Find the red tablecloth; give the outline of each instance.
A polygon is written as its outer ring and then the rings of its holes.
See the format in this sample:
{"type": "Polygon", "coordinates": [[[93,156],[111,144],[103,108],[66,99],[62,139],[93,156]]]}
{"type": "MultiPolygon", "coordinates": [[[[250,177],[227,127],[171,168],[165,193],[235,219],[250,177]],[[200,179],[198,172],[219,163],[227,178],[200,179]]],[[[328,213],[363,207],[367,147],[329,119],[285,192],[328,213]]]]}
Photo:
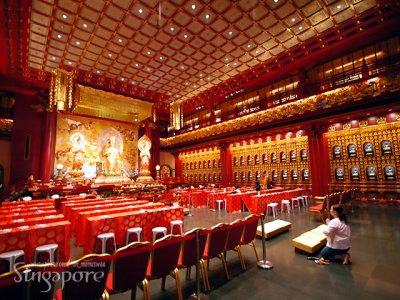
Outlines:
{"type": "MultiPolygon", "coordinates": [[[[93,217],[105,215],[112,215],[120,213],[124,213],[138,211],[142,209],[147,210],[161,208],[165,206],[161,203],[146,203],[138,205],[131,205],[117,208],[113,209],[96,209],[96,210],[80,212],[79,214],[78,221],[75,228],[76,244],[78,246],[84,246],[84,241],[86,229],[88,225],[88,218],[93,217]]],[[[139,202],[147,202],[145,201],[136,201],[139,202]]]]}
{"type": "Polygon", "coordinates": [[[92,252],[94,248],[94,245],[97,235],[106,232],[114,232],[117,244],[121,246],[125,244],[126,233],[128,228],[135,227],[142,227],[142,236],[144,241],[150,241],[152,238],[152,228],[160,226],[166,227],[169,232],[170,226],[170,221],[175,220],[183,220],[183,208],[179,207],[167,207],[148,211],[138,211],[121,213],[117,214],[89,217],[87,226],[85,231],[84,254],[92,252]]]}
{"type": "Polygon", "coordinates": [[[1,215],[18,212],[21,213],[25,212],[29,212],[33,213],[38,210],[43,210],[41,211],[50,210],[54,210],[54,205],[50,204],[46,204],[48,205],[34,205],[22,206],[12,207],[14,206],[2,207],[0,209],[0,215],[1,215]]]}
{"type": "Polygon", "coordinates": [[[34,254],[34,249],[38,246],[46,244],[55,243],[59,245],[59,255],[60,261],[68,261],[70,256],[70,222],[66,221],[43,224],[37,224],[33,226],[23,226],[0,230],[0,253],[19,249],[25,251],[25,262],[28,263],[32,262],[34,254]]]}
{"type": "Polygon", "coordinates": [[[16,218],[12,220],[2,221],[0,221],[0,229],[12,228],[17,227],[24,226],[29,225],[27,226],[35,225],[39,223],[43,224],[48,223],[52,223],[65,220],[65,219],[64,215],[60,214],[56,215],[55,214],[53,215],[49,215],[38,217],[32,215],[31,214],[29,218],[16,218]]]}
{"type": "Polygon", "coordinates": [[[68,221],[72,218],[73,211],[73,208],[80,207],[92,207],[98,205],[113,204],[124,202],[128,199],[125,198],[121,198],[113,199],[107,198],[109,199],[93,199],[81,201],[67,203],[66,202],[62,208],[62,211],[68,221]]]}
{"type": "Polygon", "coordinates": [[[205,191],[193,191],[191,194],[191,202],[194,207],[203,207],[207,206],[207,192],[205,191]]]}
{"type": "Polygon", "coordinates": [[[54,199],[39,199],[35,200],[22,201],[8,202],[3,202],[0,206],[5,208],[8,207],[30,206],[51,205],[55,206],[54,205],[54,199]]]}
{"type": "Polygon", "coordinates": [[[242,197],[245,195],[241,193],[237,193],[235,194],[227,194],[226,197],[226,211],[230,213],[236,212],[240,212],[242,209],[242,197]]]}
{"type": "Polygon", "coordinates": [[[55,215],[59,213],[57,211],[53,209],[54,210],[37,210],[33,212],[17,212],[8,214],[4,214],[0,215],[0,221],[2,222],[7,221],[11,221],[15,219],[28,218],[33,216],[34,215],[36,217],[42,217],[50,215],[55,215]]]}
{"type": "MultiPolygon", "coordinates": [[[[123,199],[125,200],[106,202],[102,201],[102,202],[91,203],[93,204],[89,206],[74,206],[69,208],[70,211],[69,211],[67,220],[71,222],[71,228],[73,232],[74,232],[77,225],[79,221],[79,212],[90,211],[100,210],[104,211],[102,212],[106,214],[108,209],[117,208],[122,208],[126,207],[130,205],[141,205],[149,203],[146,201],[129,200],[123,199]]],[[[76,228],[80,229],[79,227],[76,228]]]]}

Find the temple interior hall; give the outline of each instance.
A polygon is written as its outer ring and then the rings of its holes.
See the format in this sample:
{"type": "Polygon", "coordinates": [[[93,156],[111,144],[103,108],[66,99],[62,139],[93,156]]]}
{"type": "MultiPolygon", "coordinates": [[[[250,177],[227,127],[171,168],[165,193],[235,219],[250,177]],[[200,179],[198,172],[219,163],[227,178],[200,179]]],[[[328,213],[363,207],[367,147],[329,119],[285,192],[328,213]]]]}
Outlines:
{"type": "Polygon", "coordinates": [[[399,266],[400,143],[400,2],[390,0],[106,0],[0,0],[0,299],[115,299],[231,299],[235,297],[256,299],[400,299],[399,266]]]}

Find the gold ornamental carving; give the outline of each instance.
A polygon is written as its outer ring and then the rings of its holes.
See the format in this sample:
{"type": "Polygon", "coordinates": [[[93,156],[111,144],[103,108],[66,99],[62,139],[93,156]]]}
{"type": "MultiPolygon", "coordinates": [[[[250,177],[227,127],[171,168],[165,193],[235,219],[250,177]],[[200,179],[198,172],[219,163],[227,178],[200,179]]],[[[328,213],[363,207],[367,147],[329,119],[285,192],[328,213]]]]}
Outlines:
{"type": "Polygon", "coordinates": [[[120,95],[80,85],[77,85],[78,97],[76,107],[74,113],[82,115],[97,117],[107,119],[117,120],[130,123],[137,123],[152,116],[152,103],[133,98],[120,95]]]}
{"type": "Polygon", "coordinates": [[[258,124],[260,119],[267,123],[284,118],[289,114],[294,116],[325,109],[331,107],[359,101],[364,98],[376,97],[384,93],[389,93],[396,88],[400,88],[400,82],[394,77],[378,77],[323,93],[298,100],[265,110],[257,112],[230,120],[188,132],[164,139],[160,139],[161,146],[171,146],[189,141],[196,140],[229,132],[233,129],[237,130],[258,124]]]}

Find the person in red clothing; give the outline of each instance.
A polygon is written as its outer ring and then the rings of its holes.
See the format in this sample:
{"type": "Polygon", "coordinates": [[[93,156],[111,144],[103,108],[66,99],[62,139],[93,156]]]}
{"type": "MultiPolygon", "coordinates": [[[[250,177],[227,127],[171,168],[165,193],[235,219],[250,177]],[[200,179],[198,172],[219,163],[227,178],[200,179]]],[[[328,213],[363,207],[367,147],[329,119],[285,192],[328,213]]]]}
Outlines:
{"type": "Polygon", "coordinates": [[[326,220],[327,227],[322,232],[327,236],[327,244],[321,252],[321,258],[315,261],[318,264],[329,264],[332,260],[341,261],[344,265],[351,263],[350,259],[350,255],[348,252],[350,249],[350,243],[351,231],[349,226],[347,222],[347,218],[345,214],[342,206],[335,204],[330,209],[330,213],[333,218],[331,221],[328,217],[326,220]]]}

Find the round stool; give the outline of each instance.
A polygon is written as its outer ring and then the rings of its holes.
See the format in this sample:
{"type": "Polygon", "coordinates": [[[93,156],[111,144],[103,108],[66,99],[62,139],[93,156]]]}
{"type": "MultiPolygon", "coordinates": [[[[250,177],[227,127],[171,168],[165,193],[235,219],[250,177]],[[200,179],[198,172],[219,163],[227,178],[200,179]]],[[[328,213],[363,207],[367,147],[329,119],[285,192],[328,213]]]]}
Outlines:
{"type": "Polygon", "coordinates": [[[281,203],[281,209],[282,213],[284,210],[285,205],[286,207],[286,209],[289,214],[290,212],[290,201],[288,200],[282,200],[281,203]]]}
{"type": "Polygon", "coordinates": [[[170,222],[170,227],[171,225],[170,232],[172,234],[174,234],[174,227],[178,226],[179,228],[179,234],[182,235],[183,235],[183,221],[181,220],[174,220],[170,222]]]}
{"type": "Polygon", "coordinates": [[[157,236],[157,235],[162,234],[162,238],[163,237],[167,235],[167,228],[165,227],[156,227],[152,229],[153,237],[153,242],[154,242],[158,239],[157,236]]]}
{"type": "Polygon", "coordinates": [[[274,218],[275,218],[277,213],[276,210],[277,205],[278,207],[278,203],[269,203],[267,206],[267,214],[269,211],[270,208],[271,210],[274,218]]]}
{"type": "Polygon", "coordinates": [[[297,206],[300,208],[300,197],[295,197],[291,199],[292,204],[292,208],[294,208],[294,202],[297,202],[297,206]]]}
{"type": "Polygon", "coordinates": [[[55,256],[56,250],[58,255],[58,244],[46,244],[37,247],[36,246],[34,258],[35,263],[42,262],[38,260],[39,255],[44,253],[48,253],[49,257],[49,263],[54,263],[55,261],[55,256]]]}
{"type": "Polygon", "coordinates": [[[13,250],[15,251],[11,251],[5,252],[0,254],[0,259],[8,261],[9,265],[9,271],[15,270],[14,269],[17,258],[24,257],[24,251],[22,250],[13,250]]]}
{"type": "Polygon", "coordinates": [[[303,201],[303,206],[308,206],[308,196],[306,195],[305,195],[301,196],[301,197],[303,201]]]}
{"type": "Polygon", "coordinates": [[[141,237],[142,229],[141,227],[131,227],[133,228],[128,228],[127,233],[126,240],[126,244],[128,244],[132,241],[131,240],[130,238],[132,234],[136,234],[136,241],[139,242],[141,241],[141,237]]]}
{"type": "Polygon", "coordinates": [[[108,233],[103,233],[98,235],[96,241],[95,245],[95,249],[96,249],[97,241],[100,240],[101,242],[102,254],[106,253],[106,245],[108,240],[111,239],[113,240],[114,246],[114,252],[116,249],[115,234],[112,232],[108,233]]]}
{"type": "Polygon", "coordinates": [[[221,208],[223,205],[224,200],[216,200],[217,206],[218,206],[218,210],[219,210],[223,209],[221,208]]]}

